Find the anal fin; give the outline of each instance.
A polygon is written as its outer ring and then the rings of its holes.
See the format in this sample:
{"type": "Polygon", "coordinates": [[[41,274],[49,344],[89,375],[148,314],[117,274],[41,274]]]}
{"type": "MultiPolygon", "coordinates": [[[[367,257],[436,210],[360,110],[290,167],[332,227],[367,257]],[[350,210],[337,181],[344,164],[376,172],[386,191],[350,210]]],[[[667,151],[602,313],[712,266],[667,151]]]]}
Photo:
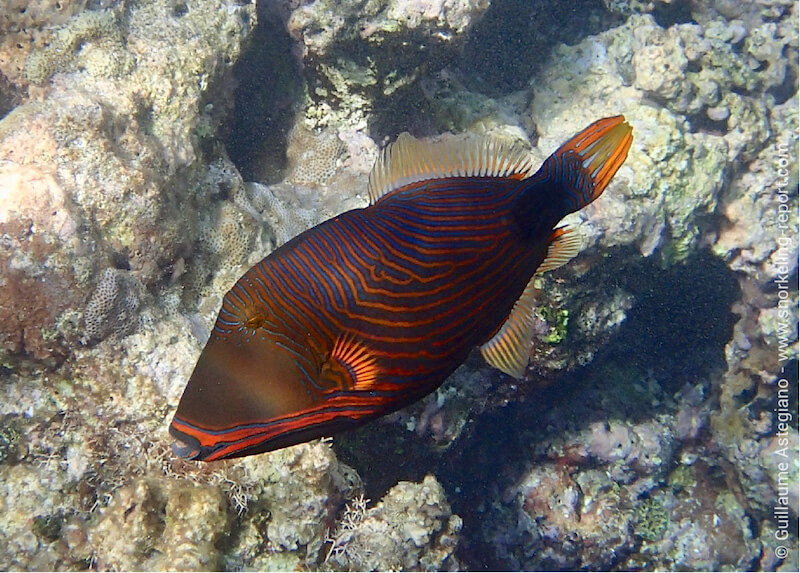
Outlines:
{"type": "Polygon", "coordinates": [[[494,337],[480,347],[480,351],[487,363],[501,371],[517,379],[523,378],[527,367],[533,333],[533,306],[535,295],[534,276],[528,283],[522,294],[513,307],[506,321],[501,327],[494,337]]]}
{"type": "Polygon", "coordinates": [[[524,377],[532,344],[534,321],[533,310],[536,290],[535,283],[538,274],[557,268],[565,264],[576,255],[580,247],[580,235],[567,227],[562,227],[552,231],[546,257],[526,286],[522,294],[515,304],[506,320],[494,337],[480,347],[483,357],[490,365],[511,376],[519,379],[524,377]]]}

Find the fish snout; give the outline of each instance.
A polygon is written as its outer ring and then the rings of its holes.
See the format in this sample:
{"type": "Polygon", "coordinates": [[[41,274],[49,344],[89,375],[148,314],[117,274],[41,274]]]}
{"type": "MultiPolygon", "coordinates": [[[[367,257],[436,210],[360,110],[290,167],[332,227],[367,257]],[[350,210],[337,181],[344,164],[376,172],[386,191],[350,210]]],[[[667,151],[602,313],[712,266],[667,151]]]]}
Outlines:
{"type": "Polygon", "coordinates": [[[172,445],[172,452],[178,457],[188,460],[194,460],[199,456],[200,452],[199,448],[189,444],[180,440],[175,440],[172,445]]]}
{"type": "Polygon", "coordinates": [[[200,442],[196,438],[185,433],[176,428],[174,420],[170,426],[169,431],[174,440],[172,447],[173,454],[183,459],[191,460],[202,459],[200,442]]]}

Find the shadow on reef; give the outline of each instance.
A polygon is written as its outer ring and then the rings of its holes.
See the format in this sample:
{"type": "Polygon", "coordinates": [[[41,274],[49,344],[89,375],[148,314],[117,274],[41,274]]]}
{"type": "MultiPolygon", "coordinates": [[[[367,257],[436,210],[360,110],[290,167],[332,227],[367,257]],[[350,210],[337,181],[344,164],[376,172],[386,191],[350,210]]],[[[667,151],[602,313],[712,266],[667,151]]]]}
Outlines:
{"type": "Polygon", "coordinates": [[[433,450],[429,443],[419,439],[416,434],[404,431],[399,425],[374,421],[360,428],[337,435],[334,440],[333,447],[338,459],[356,469],[364,482],[364,496],[371,500],[381,499],[385,493],[399,481],[419,482],[435,468],[442,454],[433,450]]]}
{"type": "MultiPolygon", "coordinates": [[[[530,465],[548,460],[537,447],[612,418],[644,423],[660,414],[675,412],[680,398],[678,396],[686,387],[703,386],[703,393],[710,391],[710,380],[725,368],[724,349],[733,332],[735,317],[729,308],[740,297],[738,282],[721,261],[706,252],[663,270],[654,258],[641,259],[641,265],[610,270],[607,268],[591,271],[584,276],[586,282],[606,280],[604,287],[618,286],[634,295],[636,302],[618,333],[588,367],[560,374],[543,390],[527,390],[519,401],[485,412],[467,426],[451,449],[441,452],[394,424],[374,423],[335,438],[335,448],[340,459],[353,466],[365,480],[367,498],[377,499],[399,480],[419,481],[427,473],[434,472],[446,488],[455,512],[464,519],[459,561],[470,570],[508,569],[508,563],[496,562],[491,548],[483,546],[475,533],[480,529],[488,505],[502,498],[504,489],[518,482],[530,465]],[[607,285],[610,276],[619,284],[607,285]],[[557,419],[557,424],[542,421],[557,419]]],[[[608,260],[631,260],[629,257],[614,257],[608,260]]]]}
{"type": "MultiPolygon", "coordinates": [[[[376,78],[376,85],[380,86],[390,82],[390,77],[416,78],[408,82],[399,82],[397,86],[390,89],[378,89],[369,93],[372,106],[369,122],[369,132],[376,141],[380,142],[384,135],[394,135],[406,131],[420,137],[438,134],[436,113],[432,104],[425,96],[418,78],[434,76],[442,70],[451,68],[457,61],[458,54],[450,42],[428,36],[420,32],[410,31],[404,34],[394,34],[377,50],[366,50],[362,41],[346,42],[342,44],[340,53],[362,65],[373,65],[376,70],[384,70],[376,78]],[[409,45],[425,51],[426,55],[421,61],[418,54],[408,50],[409,45]]],[[[311,83],[310,91],[316,87],[311,83]]],[[[331,87],[322,85],[327,89],[331,87]]]]}
{"type": "Polygon", "coordinates": [[[552,0],[533,2],[526,0],[505,0],[493,3],[482,19],[471,31],[463,52],[459,66],[469,80],[467,87],[491,96],[505,95],[526,87],[532,75],[546,59],[551,49],[559,43],[576,44],[588,36],[596,34],[621,23],[621,16],[610,14],[599,0],[578,0],[571,2],[552,0]]]}
{"type": "Polygon", "coordinates": [[[700,385],[706,393],[711,385],[709,380],[725,369],[724,349],[732,334],[736,318],[729,309],[740,296],[737,279],[719,259],[708,253],[701,253],[680,264],[662,270],[653,258],[642,260],[642,264],[610,272],[608,268],[586,273],[587,285],[604,277],[614,277],[616,284],[635,296],[636,303],[617,334],[587,367],[560,375],[547,388],[527,395],[527,399],[481,416],[453,456],[445,460],[437,473],[451,496],[454,511],[464,518],[463,543],[459,549],[459,559],[471,570],[507,569],[508,563],[494,562],[490,548],[482,546],[470,532],[479,530],[485,504],[500,499],[505,488],[518,482],[530,464],[545,459],[535,452],[536,444],[551,442],[560,434],[574,433],[595,423],[614,418],[639,423],[676,410],[677,400],[674,396],[686,387],[700,385]],[[544,428],[544,419],[560,421],[544,428]]]}
{"type": "Polygon", "coordinates": [[[280,180],[286,165],[287,138],[294,121],[295,110],[302,97],[302,80],[299,61],[292,52],[293,42],[288,32],[284,16],[268,2],[259,2],[258,22],[243,56],[233,67],[235,82],[234,107],[227,132],[222,135],[228,153],[245,180],[272,182],[280,180]]]}
{"type": "MultiPolygon", "coordinates": [[[[463,43],[442,42],[430,47],[431,40],[412,35],[395,39],[400,45],[362,55],[363,41],[344,45],[347,58],[366,60],[367,56],[382,60],[379,69],[389,69],[399,76],[406,74],[416,77],[420,71],[420,79],[387,94],[376,97],[370,120],[370,132],[377,140],[406,130],[420,138],[451,130],[431,93],[426,94],[425,81],[434,78],[448,77],[465,90],[495,98],[526,89],[537,70],[547,59],[552,49],[559,44],[575,45],[587,37],[610,29],[623,23],[625,15],[608,11],[601,0],[578,0],[569,3],[556,0],[533,2],[526,0],[502,0],[493,2],[485,14],[467,34],[463,43]],[[415,58],[405,61],[395,56],[403,50],[401,46],[416,45],[425,46],[428,56],[420,67],[415,58]],[[458,46],[454,51],[450,44],[458,46]]],[[[677,2],[673,4],[660,4],[651,12],[658,21],[667,24],[692,21],[688,3],[677,2]]]]}
{"type": "MultiPolygon", "coordinates": [[[[725,369],[724,345],[730,340],[737,317],[731,311],[732,304],[740,298],[739,286],[735,276],[720,259],[707,252],[702,252],[682,263],[662,270],[653,258],[643,260],[643,264],[615,274],[618,285],[635,297],[636,301],[618,335],[606,348],[606,354],[597,358],[599,362],[627,363],[640,370],[652,372],[660,381],[665,392],[672,393],[680,389],[687,380],[702,378],[725,369]]],[[[585,280],[592,281],[594,277],[589,273],[585,280]]]]}
{"type": "MultiPolygon", "coordinates": [[[[620,24],[623,20],[620,16],[608,13],[599,0],[581,0],[568,4],[554,0],[532,3],[528,0],[503,0],[493,2],[485,14],[469,32],[463,42],[442,41],[431,47],[431,39],[412,35],[395,39],[399,44],[424,46],[427,56],[422,65],[414,58],[403,61],[395,56],[403,49],[390,46],[370,56],[384,60],[378,69],[390,69],[399,76],[406,74],[419,77],[419,81],[414,81],[389,94],[376,97],[370,120],[370,131],[376,139],[406,131],[418,137],[427,137],[453,128],[443,123],[436,97],[425,93],[424,81],[444,75],[467,90],[493,97],[503,96],[526,88],[538,65],[545,61],[551,49],[560,42],[571,44],[579,42],[587,36],[620,24]]],[[[348,50],[348,57],[358,56],[360,42],[348,50]]]]}

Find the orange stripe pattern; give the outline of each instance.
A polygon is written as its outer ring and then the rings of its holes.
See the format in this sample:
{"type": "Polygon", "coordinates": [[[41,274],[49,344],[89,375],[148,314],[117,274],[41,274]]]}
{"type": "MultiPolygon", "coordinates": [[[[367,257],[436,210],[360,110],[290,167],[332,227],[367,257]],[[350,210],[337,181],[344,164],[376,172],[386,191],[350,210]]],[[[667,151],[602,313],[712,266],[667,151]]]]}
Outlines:
{"type": "Polygon", "coordinates": [[[612,122],[592,131],[592,126],[558,150],[534,176],[453,176],[408,183],[379,197],[373,206],[344,213],[299,235],[250,269],[226,295],[210,339],[191,378],[170,429],[182,444],[175,451],[186,458],[213,460],[268,451],[336,432],[402,407],[435,389],[462,363],[472,349],[487,342],[498,332],[546,255],[555,221],[598,196],[627,153],[629,127],[614,117],[612,122]],[[531,228],[519,213],[536,218],[529,205],[545,204],[557,219],[531,228]],[[605,168],[610,157],[614,169],[605,168]]]}

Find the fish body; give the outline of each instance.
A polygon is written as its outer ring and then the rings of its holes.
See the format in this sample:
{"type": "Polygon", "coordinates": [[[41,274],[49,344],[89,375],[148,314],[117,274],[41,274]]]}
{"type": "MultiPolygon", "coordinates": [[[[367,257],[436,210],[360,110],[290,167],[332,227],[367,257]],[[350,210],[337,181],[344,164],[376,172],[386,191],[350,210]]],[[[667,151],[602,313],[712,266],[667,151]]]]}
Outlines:
{"type": "Polygon", "coordinates": [[[215,326],[189,381],[170,428],[178,455],[193,459],[214,460],[274,450],[353,427],[411,403],[434,390],[462,363],[473,348],[479,347],[490,363],[511,375],[522,376],[531,344],[533,275],[568,261],[578,248],[575,233],[554,227],[562,217],[597,198],[624,160],[631,142],[631,128],[619,117],[598,121],[558,149],[534,175],[524,150],[485,140],[435,145],[403,136],[379,158],[370,180],[371,206],[343,213],[295,237],[246,272],[224,298],[215,326]]]}

